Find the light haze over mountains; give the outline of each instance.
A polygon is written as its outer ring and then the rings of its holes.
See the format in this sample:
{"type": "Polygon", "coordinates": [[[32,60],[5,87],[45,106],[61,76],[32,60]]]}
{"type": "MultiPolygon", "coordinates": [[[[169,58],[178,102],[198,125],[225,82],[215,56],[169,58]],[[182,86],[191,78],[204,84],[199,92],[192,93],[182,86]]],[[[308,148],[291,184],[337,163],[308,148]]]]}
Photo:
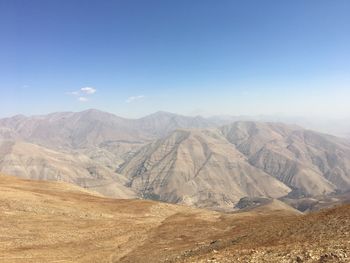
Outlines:
{"type": "Polygon", "coordinates": [[[190,117],[164,112],[160,112],[137,119],[127,119],[97,110],[89,110],[81,112],[64,112],[32,117],[16,116],[0,120],[0,171],[25,178],[66,181],[81,186],[108,196],[123,198],[132,198],[136,197],[217,209],[232,209],[242,197],[257,197],[280,198],[289,196],[296,197],[314,197],[346,192],[350,189],[350,142],[346,139],[305,129],[299,126],[280,123],[197,117],[190,117]]]}

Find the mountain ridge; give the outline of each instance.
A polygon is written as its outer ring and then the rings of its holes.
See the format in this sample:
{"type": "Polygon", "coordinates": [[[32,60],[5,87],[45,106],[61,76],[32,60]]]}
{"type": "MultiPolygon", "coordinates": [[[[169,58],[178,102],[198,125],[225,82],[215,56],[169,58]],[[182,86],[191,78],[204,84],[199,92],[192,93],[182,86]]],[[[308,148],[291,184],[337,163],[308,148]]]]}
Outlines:
{"type": "Polygon", "coordinates": [[[314,196],[328,194],[349,189],[350,153],[350,147],[338,138],[304,130],[299,127],[271,123],[235,122],[234,124],[222,127],[218,130],[186,129],[176,130],[168,136],[146,145],[122,165],[118,171],[129,178],[131,188],[145,196],[166,201],[184,203],[200,206],[197,202],[208,206],[226,208],[230,207],[241,198],[246,196],[251,197],[268,196],[272,193],[258,188],[264,185],[263,181],[270,180],[268,184],[273,190],[280,189],[281,196],[269,196],[276,198],[299,191],[299,195],[314,196]],[[322,143],[305,141],[301,145],[299,135],[304,133],[309,137],[320,137],[322,143]],[[340,156],[331,164],[327,158],[327,150],[329,155],[340,156]],[[206,197],[205,203],[199,195],[203,192],[206,197]],[[275,179],[283,185],[274,184],[271,178],[275,179]],[[244,130],[235,130],[243,125],[244,130]],[[227,128],[235,128],[234,132],[227,128]]]}
{"type": "Polygon", "coordinates": [[[127,119],[93,109],[80,112],[61,112],[31,117],[18,116],[0,120],[0,170],[29,178],[52,179],[61,172],[65,181],[95,190],[102,194],[114,196],[130,191],[131,197],[138,197],[216,209],[232,209],[239,199],[245,197],[253,198],[258,197],[279,198],[286,196],[297,198],[318,196],[347,191],[350,187],[350,142],[341,138],[308,130],[296,125],[287,125],[282,123],[247,121],[238,121],[222,125],[201,117],[188,117],[166,112],[159,112],[137,119],[127,119]],[[17,150],[12,152],[6,152],[6,143],[14,142],[17,150]],[[69,165],[65,165],[64,161],[69,161],[69,165]]]}

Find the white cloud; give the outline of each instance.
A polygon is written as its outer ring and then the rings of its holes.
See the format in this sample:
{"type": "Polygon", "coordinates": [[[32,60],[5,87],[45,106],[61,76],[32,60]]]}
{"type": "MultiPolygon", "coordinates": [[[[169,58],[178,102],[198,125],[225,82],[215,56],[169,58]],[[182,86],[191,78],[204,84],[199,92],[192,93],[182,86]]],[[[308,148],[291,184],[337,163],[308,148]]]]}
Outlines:
{"type": "Polygon", "coordinates": [[[142,95],[137,95],[139,96],[131,96],[127,98],[126,103],[130,103],[134,102],[138,100],[140,100],[146,97],[142,95]]]}
{"type": "Polygon", "coordinates": [[[92,96],[97,90],[95,88],[91,87],[83,87],[78,90],[69,92],[66,92],[67,95],[69,95],[77,97],[77,100],[81,102],[85,102],[89,101],[88,97],[86,96],[92,96]]]}
{"type": "Polygon", "coordinates": [[[87,102],[89,99],[85,97],[80,97],[79,96],[78,101],[83,102],[87,102]]]}
{"type": "Polygon", "coordinates": [[[96,92],[96,89],[92,87],[84,87],[80,89],[80,92],[88,95],[93,94],[96,92]]]}

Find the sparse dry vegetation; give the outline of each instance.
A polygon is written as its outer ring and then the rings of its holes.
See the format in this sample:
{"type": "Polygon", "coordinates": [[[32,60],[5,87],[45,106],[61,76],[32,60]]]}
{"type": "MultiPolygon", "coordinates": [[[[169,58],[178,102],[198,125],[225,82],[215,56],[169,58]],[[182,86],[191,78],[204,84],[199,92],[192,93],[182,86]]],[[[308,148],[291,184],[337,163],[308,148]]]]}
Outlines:
{"type": "Polygon", "coordinates": [[[261,208],[247,212],[227,214],[143,200],[116,200],[93,195],[77,187],[62,183],[23,180],[1,175],[0,188],[1,195],[0,210],[0,258],[2,262],[162,262],[348,262],[350,243],[350,206],[344,206],[304,216],[271,204],[265,209],[261,208]]]}

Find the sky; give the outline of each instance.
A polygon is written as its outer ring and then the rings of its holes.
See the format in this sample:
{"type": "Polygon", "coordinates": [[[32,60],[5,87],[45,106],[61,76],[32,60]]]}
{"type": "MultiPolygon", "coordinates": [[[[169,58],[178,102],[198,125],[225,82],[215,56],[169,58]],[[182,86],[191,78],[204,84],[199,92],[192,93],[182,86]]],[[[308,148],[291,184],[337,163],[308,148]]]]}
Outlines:
{"type": "Polygon", "coordinates": [[[21,0],[0,0],[0,117],[22,114],[29,115],[61,111],[78,111],[93,108],[111,112],[126,117],[139,117],[160,110],[189,115],[268,115],[350,117],[350,1],[346,0],[263,0],[175,0],[116,0],[112,1],[76,0],[21,0]]]}

